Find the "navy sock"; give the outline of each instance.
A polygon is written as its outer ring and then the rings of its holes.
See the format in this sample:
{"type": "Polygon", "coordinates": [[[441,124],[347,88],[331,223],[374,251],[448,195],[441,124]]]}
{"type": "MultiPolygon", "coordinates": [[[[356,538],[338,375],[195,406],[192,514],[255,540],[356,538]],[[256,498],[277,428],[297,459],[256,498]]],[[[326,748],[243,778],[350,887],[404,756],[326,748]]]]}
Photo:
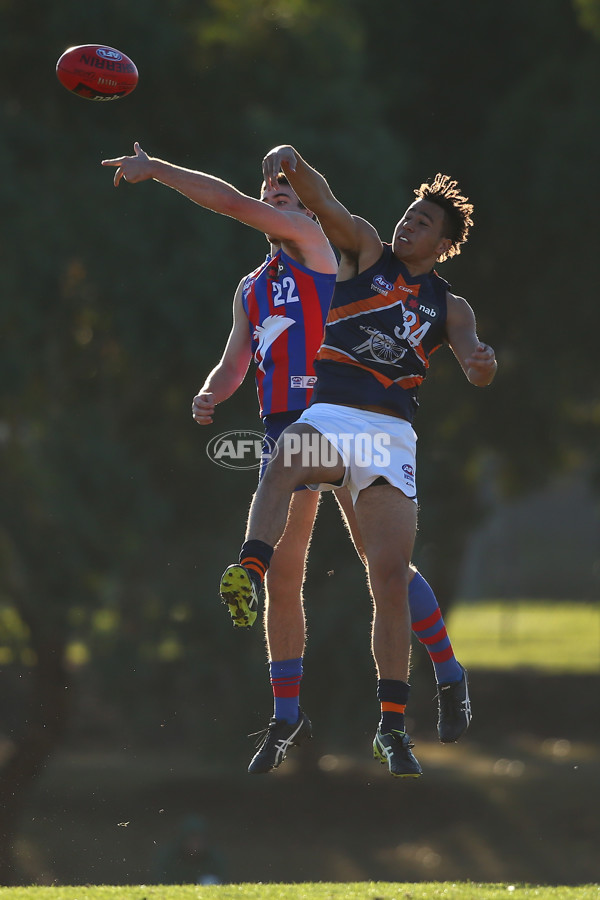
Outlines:
{"type": "Polygon", "coordinates": [[[410,689],[409,684],[400,680],[384,679],[379,679],[377,685],[377,697],[381,705],[381,719],[378,727],[383,735],[392,731],[404,733],[405,729],[404,715],[410,689]]]}
{"type": "Polygon", "coordinates": [[[247,569],[249,574],[255,582],[259,589],[262,585],[263,581],[270,564],[274,549],[273,547],[259,540],[248,540],[242,546],[239,557],[239,563],[247,569]]]}

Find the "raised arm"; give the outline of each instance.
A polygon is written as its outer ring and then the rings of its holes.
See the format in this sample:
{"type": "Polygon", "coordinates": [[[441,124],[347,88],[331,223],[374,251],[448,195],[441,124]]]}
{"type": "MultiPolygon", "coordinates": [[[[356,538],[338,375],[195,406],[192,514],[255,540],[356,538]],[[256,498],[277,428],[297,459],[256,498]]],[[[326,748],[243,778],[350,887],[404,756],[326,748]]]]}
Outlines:
{"type": "Polygon", "coordinates": [[[323,229],[328,238],[341,253],[340,280],[351,277],[369,266],[378,259],[382,251],[382,244],[378,234],[372,225],[359,217],[352,215],[340,201],[335,197],[323,175],[309,165],[291,145],[280,145],[269,151],[263,161],[263,176],[267,184],[273,185],[279,172],[283,171],[302,203],[316,214],[323,229]]]}
{"type": "Polygon", "coordinates": [[[468,380],[476,386],[488,386],[493,380],[497,370],[497,364],[493,348],[479,340],[476,331],[476,324],[474,312],[465,299],[447,293],[447,323],[446,328],[449,345],[462,368],[468,380]]]}
{"type": "Polygon", "coordinates": [[[163,160],[151,157],[135,142],[133,156],[126,156],[102,161],[103,166],[115,167],[114,183],[116,187],[124,180],[132,184],[152,179],[179,192],[200,206],[228,216],[257,229],[280,243],[288,242],[292,246],[292,255],[299,256],[309,267],[325,271],[335,271],[335,260],[317,224],[300,212],[282,211],[245,194],[230,184],[208,174],[180,167],[163,160]],[[293,247],[299,248],[295,255],[293,247]]]}
{"type": "Polygon", "coordinates": [[[242,384],[252,356],[248,319],[242,305],[242,291],[245,278],[243,278],[237,288],[233,303],[233,324],[223,353],[219,362],[209,374],[192,402],[192,416],[197,423],[204,425],[212,423],[216,406],[231,396],[242,384]]]}

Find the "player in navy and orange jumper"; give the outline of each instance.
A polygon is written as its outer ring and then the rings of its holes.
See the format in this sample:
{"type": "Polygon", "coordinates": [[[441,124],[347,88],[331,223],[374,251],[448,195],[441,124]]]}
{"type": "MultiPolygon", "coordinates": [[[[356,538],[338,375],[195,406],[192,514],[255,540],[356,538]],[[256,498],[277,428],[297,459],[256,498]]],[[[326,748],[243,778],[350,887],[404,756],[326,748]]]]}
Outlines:
{"type": "Polygon", "coordinates": [[[351,280],[338,282],[327,321],[324,339],[317,355],[315,370],[322,377],[312,402],[347,403],[357,406],[380,405],[412,423],[417,407],[417,389],[426,376],[430,355],[445,342],[448,283],[434,272],[412,277],[403,262],[395,257],[390,244],[383,244],[381,257],[371,266],[351,280]]]}
{"type": "MultiPolygon", "coordinates": [[[[324,340],[315,365],[318,381],[311,407],[280,436],[280,451],[272,460],[254,498],[239,566],[229,568],[254,596],[260,583],[253,571],[242,566],[245,556],[251,553],[268,566],[269,554],[284,529],[290,495],[298,481],[315,488],[349,486],[366,558],[374,606],[372,648],[378,676],[377,691],[382,713],[374,742],[374,756],[387,764],[392,775],[416,777],[422,773],[403,723],[409,689],[410,619],[407,599],[411,556],[416,529],[416,436],[412,428],[419,385],[425,377],[431,353],[442,343],[449,344],[470,382],[481,387],[492,382],[497,368],[493,349],[477,339],[474,313],[465,300],[453,294],[434,271],[434,264],[458,253],[470,227],[472,207],[448,176],[438,175],[432,184],[424,184],[416,191],[417,197],[398,222],[391,244],[385,246],[371,224],[349,213],[333,195],[326,181],[288,145],[273,149],[264,160],[265,183],[271,184],[282,168],[301,200],[315,211],[326,234],[340,253],[338,277],[324,340]],[[389,454],[366,458],[357,448],[386,437],[389,454]],[[314,437],[321,438],[322,455],[318,458],[295,449],[314,445],[314,437]]],[[[452,704],[464,720],[469,714],[465,676],[455,686],[452,704]]],[[[434,612],[420,621],[425,640],[436,636],[437,618],[434,612]]],[[[443,685],[439,693],[450,693],[450,685],[443,685]]]]}

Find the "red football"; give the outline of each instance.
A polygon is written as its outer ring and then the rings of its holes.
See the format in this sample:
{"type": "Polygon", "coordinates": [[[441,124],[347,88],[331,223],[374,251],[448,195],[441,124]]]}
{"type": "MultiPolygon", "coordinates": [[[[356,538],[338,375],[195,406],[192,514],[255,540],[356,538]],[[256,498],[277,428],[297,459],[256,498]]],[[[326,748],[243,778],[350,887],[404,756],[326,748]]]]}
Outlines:
{"type": "Polygon", "coordinates": [[[57,61],[56,71],[59,81],[70,91],[90,100],[112,100],[125,96],[134,90],[138,82],[138,71],[131,59],[116,49],[104,45],[93,44],[69,47],[57,61]]]}

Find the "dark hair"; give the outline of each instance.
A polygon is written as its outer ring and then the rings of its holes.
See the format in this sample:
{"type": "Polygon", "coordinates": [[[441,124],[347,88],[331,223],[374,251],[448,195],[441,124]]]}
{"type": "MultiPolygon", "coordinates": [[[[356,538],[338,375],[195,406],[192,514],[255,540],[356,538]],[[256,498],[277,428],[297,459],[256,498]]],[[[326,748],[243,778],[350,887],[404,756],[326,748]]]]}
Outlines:
{"type": "Polygon", "coordinates": [[[413,192],[417,197],[431,202],[441,207],[445,214],[444,236],[452,240],[450,248],[439,258],[440,262],[457,255],[461,252],[460,245],[467,240],[469,229],[473,224],[472,215],[474,207],[465,196],[461,194],[457,181],[449,177],[438,172],[431,183],[426,182],[413,192]]]}
{"type": "MultiPolygon", "coordinates": [[[[288,179],[283,172],[279,172],[276,180],[279,185],[288,186],[295,192],[294,188],[290,183],[288,179]]],[[[306,209],[306,207],[300,200],[296,195],[299,206],[303,209],[306,209]]],[[[261,187],[261,194],[266,189],[266,184],[263,180],[261,187]]]]}

